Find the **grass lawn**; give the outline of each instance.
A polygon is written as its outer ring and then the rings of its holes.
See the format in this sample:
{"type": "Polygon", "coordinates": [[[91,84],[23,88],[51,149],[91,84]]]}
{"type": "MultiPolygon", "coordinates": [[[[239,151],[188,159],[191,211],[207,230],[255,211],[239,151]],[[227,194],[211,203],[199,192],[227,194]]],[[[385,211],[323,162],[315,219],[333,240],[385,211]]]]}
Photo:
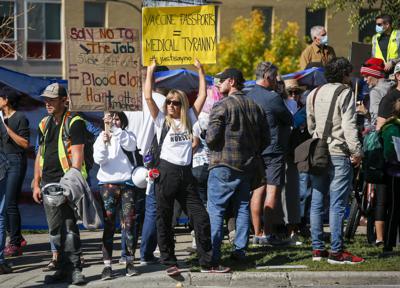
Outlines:
{"type": "MultiPolygon", "coordinates": [[[[324,260],[320,262],[313,262],[311,256],[311,243],[308,239],[302,246],[280,247],[274,247],[250,245],[248,251],[246,259],[239,263],[230,259],[231,245],[225,244],[222,249],[222,260],[221,265],[231,267],[233,271],[261,272],[289,271],[400,271],[400,247],[395,248],[393,257],[379,258],[383,248],[378,248],[367,243],[365,235],[357,235],[352,243],[346,243],[346,249],[355,255],[365,258],[366,261],[357,265],[333,265],[329,264],[324,260]],[[304,265],[308,267],[304,269],[256,269],[256,266],[276,266],[279,265],[304,265]]],[[[198,271],[200,267],[196,267],[193,271],[198,271]]],[[[190,261],[196,261],[192,257],[190,261]]]]}

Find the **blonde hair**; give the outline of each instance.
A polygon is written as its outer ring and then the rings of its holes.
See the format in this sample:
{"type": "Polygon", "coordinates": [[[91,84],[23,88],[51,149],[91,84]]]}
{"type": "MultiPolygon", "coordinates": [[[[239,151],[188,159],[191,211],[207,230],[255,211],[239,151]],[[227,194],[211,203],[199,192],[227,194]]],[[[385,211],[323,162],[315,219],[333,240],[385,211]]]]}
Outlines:
{"type": "Polygon", "coordinates": [[[189,102],[185,92],[182,91],[177,89],[174,89],[170,90],[166,97],[166,100],[164,104],[164,110],[166,125],[176,131],[177,129],[174,122],[172,117],[167,113],[167,106],[166,102],[175,96],[178,98],[181,103],[180,117],[181,125],[188,130],[191,135],[192,133],[192,126],[191,122],[189,118],[189,102]]]}

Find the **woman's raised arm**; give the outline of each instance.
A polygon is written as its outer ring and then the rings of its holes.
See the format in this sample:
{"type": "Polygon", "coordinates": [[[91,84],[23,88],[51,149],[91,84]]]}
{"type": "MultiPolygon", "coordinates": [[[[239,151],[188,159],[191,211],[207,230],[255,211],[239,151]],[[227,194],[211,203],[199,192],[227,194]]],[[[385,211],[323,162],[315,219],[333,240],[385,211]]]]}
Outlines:
{"type": "Polygon", "coordinates": [[[150,66],[147,67],[147,71],[145,83],[144,88],[144,96],[151,115],[153,119],[156,119],[158,115],[159,111],[159,109],[154,100],[152,96],[153,87],[154,79],[154,71],[156,67],[156,63],[155,59],[153,59],[150,66]]]}
{"type": "Polygon", "coordinates": [[[207,95],[207,90],[205,74],[204,70],[202,65],[198,59],[196,59],[194,65],[198,70],[199,78],[199,89],[198,96],[195,102],[194,101],[193,109],[197,117],[199,115],[204,105],[207,95]]]}

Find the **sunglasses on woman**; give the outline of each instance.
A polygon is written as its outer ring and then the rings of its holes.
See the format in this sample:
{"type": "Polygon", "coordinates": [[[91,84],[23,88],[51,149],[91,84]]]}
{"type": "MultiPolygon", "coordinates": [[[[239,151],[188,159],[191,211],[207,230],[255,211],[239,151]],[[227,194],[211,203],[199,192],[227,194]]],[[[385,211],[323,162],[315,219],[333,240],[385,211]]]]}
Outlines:
{"type": "Polygon", "coordinates": [[[171,100],[167,99],[169,100],[166,100],[166,104],[168,105],[172,105],[171,104],[176,107],[179,107],[183,104],[179,101],[171,100]]]}

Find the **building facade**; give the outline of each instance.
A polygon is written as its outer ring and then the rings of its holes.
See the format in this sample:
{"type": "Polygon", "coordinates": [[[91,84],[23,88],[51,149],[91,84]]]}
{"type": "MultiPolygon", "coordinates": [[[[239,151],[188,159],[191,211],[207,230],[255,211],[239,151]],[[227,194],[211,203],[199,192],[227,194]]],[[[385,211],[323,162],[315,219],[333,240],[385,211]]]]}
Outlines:
{"type": "MultiPolygon", "coordinates": [[[[11,22],[2,27],[0,35],[2,43],[7,43],[7,47],[15,47],[17,53],[7,53],[4,48],[0,46],[0,66],[13,70],[35,76],[52,78],[65,76],[64,60],[65,50],[64,40],[65,27],[136,27],[140,30],[141,22],[141,16],[140,9],[143,1],[137,0],[0,0],[0,24],[12,16],[11,22]]],[[[327,27],[329,38],[329,43],[335,48],[337,55],[348,57],[351,41],[358,41],[360,32],[355,29],[349,33],[348,13],[340,13],[333,16],[329,11],[322,10],[316,11],[310,11],[307,6],[308,0],[224,0],[222,1],[205,1],[215,3],[218,7],[218,26],[219,36],[228,36],[231,31],[231,26],[235,18],[239,16],[249,17],[251,10],[260,9],[264,15],[266,20],[264,30],[268,33],[273,33],[272,26],[275,17],[285,22],[292,21],[299,23],[302,38],[309,34],[309,28],[315,25],[322,25],[327,27]]],[[[190,0],[200,2],[206,0],[190,0]]]]}

